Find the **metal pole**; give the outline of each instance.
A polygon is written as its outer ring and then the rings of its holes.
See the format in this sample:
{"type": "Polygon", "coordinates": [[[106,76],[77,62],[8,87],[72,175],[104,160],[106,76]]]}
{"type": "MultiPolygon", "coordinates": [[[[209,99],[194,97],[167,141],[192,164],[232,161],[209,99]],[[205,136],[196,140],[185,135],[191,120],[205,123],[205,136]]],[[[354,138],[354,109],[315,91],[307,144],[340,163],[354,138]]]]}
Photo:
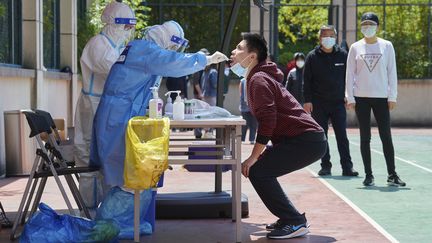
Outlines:
{"type": "Polygon", "coordinates": [[[269,39],[268,43],[269,53],[272,53],[273,55],[273,34],[274,30],[273,27],[273,23],[274,7],[274,3],[272,2],[270,6],[269,21],[269,39]]]}
{"type": "MultiPolygon", "coordinates": [[[[229,51],[232,33],[234,29],[241,3],[241,0],[234,0],[229,17],[227,27],[226,27],[222,43],[221,50],[224,53],[229,57],[229,51]]],[[[217,106],[223,107],[224,96],[224,76],[225,62],[219,63],[218,72],[217,97],[217,106]]],[[[222,190],[222,169],[220,165],[217,165],[215,172],[215,193],[220,193],[222,190]]],[[[216,130],[217,143],[220,143],[220,139],[222,136],[222,132],[220,128],[216,130]]]]}
{"type": "Polygon", "coordinates": [[[263,36],[264,36],[264,9],[260,8],[260,35],[263,36]]]}
{"type": "MultiPolygon", "coordinates": [[[[337,5],[332,7],[336,8],[336,26],[335,26],[338,31],[340,29],[339,28],[339,24],[340,26],[339,19],[339,13],[340,5],[337,5]]],[[[339,31],[337,32],[336,39],[337,40],[339,40],[339,31]]]]}
{"type": "Polygon", "coordinates": [[[221,0],[220,3],[220,40],[222,43],[223,39],[223,31],[222,31],[224,27],[224,0],[221,0]]]}
{"type": "Polygon", "coordinates": [[[140,242],[140,190],[134,190],[134,242],[140,242]]]}
{"type": "Polygon", "coordinates": [[[342,2],[342,6],[343,10],[342,17],[343,24],[342,31],[342,40],[346,40],[347,36],[347,25],[346,27],[347,23],[347,5],[346,0],[343,0],[342,2]]]}
{"type": "Polygon", "coordinates": [[[328,5],[328,25],[333,25],[333,5],[334,7],[333,2],[333,0],[330,3],[329,7],[328,5]]]}
{"type": "Polygon", "coordinates": [[[163,8],[162,0],[159,0],[159,24],[162,24],[162,20],[163,12],[162,14],[163,9],[162,6],[163,8]]]}
{"type": "Polygon", "coordinates": [[[275,58],[275,61],[279,60],[278,59],[278,32],[279,34],[278,27],[278,12],[280,5],[280,0],[274,0],[275,4],[274,3],[273,20],[273,54],[275,58]]]}
{"type": "MultiPolygon", "coordinates": [[[[225,30],[221,48],[221,51],[228,56],[230,56],[230,50],[229,50],[232,33],[234,29],[236,22],[241,3],[241,0],[235,0],[232,6],[230,16],[229,14],[228,24],[225,30]]],[[[224,74],[225,62],[223,62],[219,64],[218,70],[218,74],[217,97],[217,106],[222,107],[223,107],[224,79],[224,74]]]]}
{"type": "Polygon", "coordinates": [[[386,30],[385,32],[386,28],[386,0],[383,0],[383,24],[384,38],[386,38],[386,30]]]}
{"type": "Polygon", "coordinates": [[[428,41],[429,63],[428,74],[428,78],[432,78],[432,48],[431,37],[432,31],[431,27],[432,27],[431,23],[432,19],[432,0],[429,0],[428,5],[428,41]]]}
{"type": "Polygon", "coordinates": [[[356,36],[355,41],[359,40],[358,39],[358,0],[356,0],[356,16],[355,20],[356,18],[355,27],[356,27],[355,30],[355,38],[356,36]]]}

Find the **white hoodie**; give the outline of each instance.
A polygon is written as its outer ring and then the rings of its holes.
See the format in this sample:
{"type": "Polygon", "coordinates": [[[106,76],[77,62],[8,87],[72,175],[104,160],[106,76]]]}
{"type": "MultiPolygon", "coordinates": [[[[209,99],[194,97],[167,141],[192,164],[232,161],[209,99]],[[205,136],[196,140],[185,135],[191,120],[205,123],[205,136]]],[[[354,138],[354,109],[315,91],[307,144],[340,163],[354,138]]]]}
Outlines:
{"type": "Polygon", "coordinates": [[[354,97],[383,98],[388,98],[388,101],[396,102],[397,94],[397,75],[395,53],[393,46],[391,42],[380,38],[378,38],[376,43],[372,44],[367,44],[363,38],[351,45],[348,55],[346,75],[346,97],[349,103],[355,103],[354,97]]]}

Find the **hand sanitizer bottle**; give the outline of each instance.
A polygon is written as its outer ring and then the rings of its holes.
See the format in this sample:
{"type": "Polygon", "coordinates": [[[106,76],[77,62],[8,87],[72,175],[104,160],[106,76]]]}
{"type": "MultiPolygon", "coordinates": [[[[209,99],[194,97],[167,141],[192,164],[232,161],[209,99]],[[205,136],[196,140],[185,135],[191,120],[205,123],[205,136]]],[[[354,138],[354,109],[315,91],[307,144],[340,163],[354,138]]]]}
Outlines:
{"type": "Polygon", "coordinates": [[[150,89],[152,90],[153,98],[154,99],[150,99],[149,104],[149,117],[152,118],[162,118],[162,109],[163,103],[162,99],[159,98],[158,93],[158,87],[151,87],[150,89]]]}
{"type": "Polygon", "coordinates": [[[180,96],[181,91],[174,91],[172,92],[177,92],[177,96],[173,105],[173,119],[176,120],[184,120],[184,118],[185,106],[180,96]]]}
{"type": "Polygon", "coordinates": [[[164,94],[166,95],[164,96],[168,96],[166,105],[165,106],[165,116],[170,117],[168,118],[172,118],[173,114],[173,105],[171,95],[174,91],[170,91],[164,94]]]}

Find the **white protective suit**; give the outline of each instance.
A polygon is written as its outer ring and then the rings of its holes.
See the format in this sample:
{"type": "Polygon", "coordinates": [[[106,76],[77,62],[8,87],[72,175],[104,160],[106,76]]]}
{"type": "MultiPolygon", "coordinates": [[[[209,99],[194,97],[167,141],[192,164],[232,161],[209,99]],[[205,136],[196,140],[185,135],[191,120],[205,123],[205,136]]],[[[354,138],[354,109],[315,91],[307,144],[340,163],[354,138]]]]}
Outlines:
{"type": "MultiPolygon", "coordinates": [[[[105,25],[100,33],[89,40],[84,49],[80,59],[82,75],[82,90],[76,106],[75,121],[75,136],[74,140],[75,160],[78,165],[88,165],[89,161],[93,119],[97,109],[106,79],[112,66],[116,61],[124,48],[125,41],[131,36],[133,27],[125,29],[126,23],[129,27],[136,24],[135,15],[131,8],[126,4],[113,1],[106,6],[102,14],[101,19],[105,25]]],[[[81,174],[80,180],[80,191],[86,206],[92,208],[97,207],[102,198],[103,193],[102,188],[102,179],[99,172],[81,174]]]]}

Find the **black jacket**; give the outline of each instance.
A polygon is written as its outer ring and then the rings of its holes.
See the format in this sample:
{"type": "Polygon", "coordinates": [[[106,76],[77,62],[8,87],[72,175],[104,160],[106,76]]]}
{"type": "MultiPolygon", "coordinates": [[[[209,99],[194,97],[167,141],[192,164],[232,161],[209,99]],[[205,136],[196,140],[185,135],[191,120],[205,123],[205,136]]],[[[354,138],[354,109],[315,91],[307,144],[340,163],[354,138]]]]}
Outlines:
{"type": "Polygon", "coordinates": [[[289,72],[287,80],[285,86],[288,91],[292,94],[301,105],[303,105],[303,99],[304,101],[303,94],[303,68],[299,69],[300,68],[296,67],[289,72]]]}
{"type": "Polygon", "coordinates": [[[319,46],[318,46],[308,54],[305,61],[304,74],[303,78],[304,80],[304,102],[306,103],[314,101],[318,101],[343,102],[345,95],[345,80],[346,70],[347,52],[336,45],[335,45],[332,53],[326,53],[321,50],[319,46]]]}

